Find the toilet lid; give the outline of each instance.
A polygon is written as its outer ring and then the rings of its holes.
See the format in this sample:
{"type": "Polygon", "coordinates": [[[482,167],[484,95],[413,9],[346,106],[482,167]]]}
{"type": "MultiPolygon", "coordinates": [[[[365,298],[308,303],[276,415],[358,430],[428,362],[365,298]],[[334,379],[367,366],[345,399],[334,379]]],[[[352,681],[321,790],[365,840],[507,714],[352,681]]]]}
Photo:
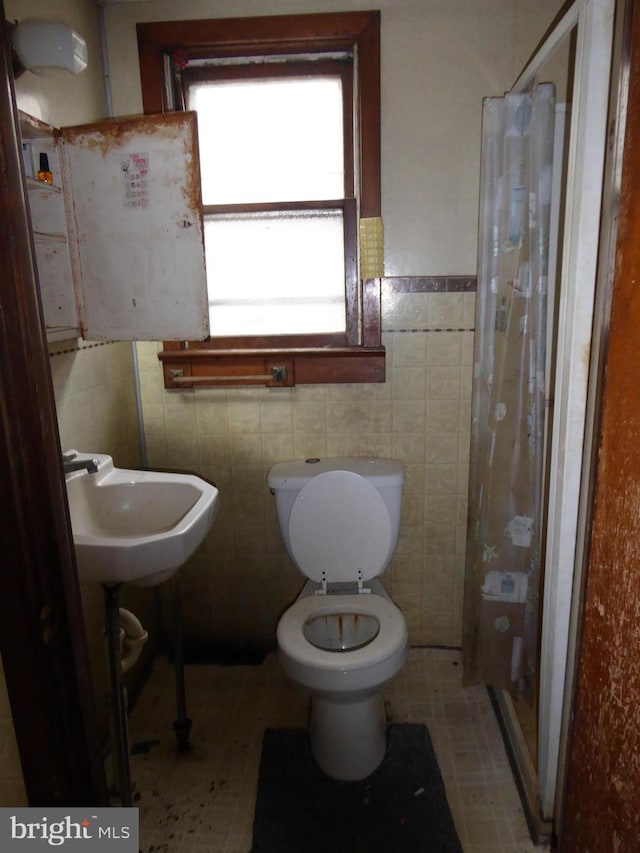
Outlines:
{"type": "Polygon", "coordinates": [[[377,489],[361,476],[350,471],[332,470],[312,478],[301,490],[293,504],[289,520],[289,538],[292,554],[300,570],[313,581],[331,583],[367,580],[380,574],[388,562],[392,540],[390,519],[385,503],[377,489]]]}

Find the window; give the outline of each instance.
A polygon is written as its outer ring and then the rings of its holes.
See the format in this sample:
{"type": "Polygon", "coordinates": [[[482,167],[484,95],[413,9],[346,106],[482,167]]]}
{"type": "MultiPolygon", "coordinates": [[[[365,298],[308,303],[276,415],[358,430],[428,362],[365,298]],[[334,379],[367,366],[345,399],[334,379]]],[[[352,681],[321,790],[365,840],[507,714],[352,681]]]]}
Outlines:
{"type": "Polygon", "coordinates": [[[305,63],[270,57],[268,63],[215,63],[182,71],[181,86],[186,108],[197,111],[212,338],[237,338],[272,336],[286,347],[290,336],[323,335],[342,345],[357,341],[357,317],[347,315],[347,294],[356,291],[356,265],[344,260],[353,256],[356,236],[353,190],[351,58],[329,63],[311,59],[305,63]]]}
{"type": "Polygon", "coordinates": [[[384,351],[380,344],[380,271],[358,267],[358,233],[361,220],[380,220],[379,12],[354,13],[138,24],[138,38],[145,113],[181,108],[197,111],[198,119],[211,336],[203,342],[166,343],[162,354],[166,387],[223,384],[291,385],[295,383],[384,381],[384,351]]]}

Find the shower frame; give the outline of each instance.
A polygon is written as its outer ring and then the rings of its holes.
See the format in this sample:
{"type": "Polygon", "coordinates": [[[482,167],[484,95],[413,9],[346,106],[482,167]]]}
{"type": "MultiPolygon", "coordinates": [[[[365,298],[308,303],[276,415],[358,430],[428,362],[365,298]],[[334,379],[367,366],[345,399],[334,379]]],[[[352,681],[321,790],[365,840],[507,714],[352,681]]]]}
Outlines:
{"type": "Polygon", "coordinates": [[[492,692],[497,713],[507,739],[533,836],[542,837],[550,833],[553,819],[561,815],[571,703],[573,697],[576,639],[580,623],[583,565],[587,556],[594,462],[594,436],[598,419],[601,351],[608,318],[609,287],[614,261],[616,184],[619,176],[624,127],[626,89],[623,84],[623,38],[628,26],[626,0],[574,0],[564,5],[513,87],[513,91],[524,91],[563,41],[575,33],[574,80],[569,133],[558,284],[554,370],[550,395],[553,404],[548,440],[549,463],[546,490],[545,562],[543,583],[536,755],[531,757],[510,696],[501,691],[492,692]],[[613,121],[614,131],[610,137],[609,121],[613,121]]]}

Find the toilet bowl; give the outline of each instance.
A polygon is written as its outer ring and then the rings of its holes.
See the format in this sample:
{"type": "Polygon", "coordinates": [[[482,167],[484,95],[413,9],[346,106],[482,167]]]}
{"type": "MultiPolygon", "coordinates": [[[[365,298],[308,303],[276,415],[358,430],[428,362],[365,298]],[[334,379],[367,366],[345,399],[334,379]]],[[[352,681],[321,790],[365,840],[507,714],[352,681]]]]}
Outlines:
{"type": "Polygon", "coordinates": [[[300,572],[308,578],[295,602],[282,614],[277,627],[278,657],[286,674],[311,695],[309,733],[313,755],[323,771],[333,778],[352,782],[370,775],[381,762],[386,752],[386,721],[381,687],[398,673],[406,659],[408,645],[406,621],[377,578],[388,565],[397,542],[404,468],[396,460],[353,457],[280,463],[270,470],[267,483],[275,497],[280,528],[287,551],[300,572]]]}

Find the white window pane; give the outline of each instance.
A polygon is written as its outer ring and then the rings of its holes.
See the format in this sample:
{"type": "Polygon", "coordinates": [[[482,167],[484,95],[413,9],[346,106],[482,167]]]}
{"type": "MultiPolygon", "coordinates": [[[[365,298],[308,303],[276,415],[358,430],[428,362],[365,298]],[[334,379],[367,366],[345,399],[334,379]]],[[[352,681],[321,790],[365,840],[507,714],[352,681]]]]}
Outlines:
{"type": "Polygon", "coordinates": [[[342,87],[340,77],[305,78],[211,82],[192,85],[189,90],[189,109],[197,110],[198,118],[203,200],[204,204],[236,204],[250,202],[291,201],[343,198],[344,194],[342,87]]]}
{"type": "Polygon", "coordinates": [[[346,331],[344,281],[345,281],[342,210],[316,212],[229,215],[205,219],[205,245],[210,311],[210,335],[215,336],[331,333],[346,331]]]}

